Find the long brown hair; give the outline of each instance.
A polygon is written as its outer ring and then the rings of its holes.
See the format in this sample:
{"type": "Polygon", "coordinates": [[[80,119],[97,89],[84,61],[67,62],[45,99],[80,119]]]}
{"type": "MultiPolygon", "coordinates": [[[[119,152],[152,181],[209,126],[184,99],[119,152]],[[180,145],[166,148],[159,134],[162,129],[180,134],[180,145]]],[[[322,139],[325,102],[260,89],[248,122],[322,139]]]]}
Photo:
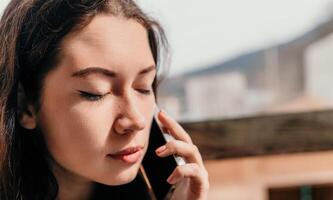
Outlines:
{"type": "MultiPolygon", "coordinates": [[[[40,104],[40,95],[45,75],[56,66],[60,49],[59,45],[64,36],[71,32],[80,30],[85,26],[98,14],[108,14],[136,20],[146,28],[152,53],[157,67],[161,66],[161,61],[167,48],[167,43],[164,32],[158,22],[149,17],[131,0],[12,0],[5,10],[0,22],[0,199],[53,199],[57,196],[58,188],[57,182],[50,169],[46,160],[47,151],[41,135],[38,130],[27,130],[19,125],[18,120],[22,112],[27,112],[26,103],[32,104],[38,112],[40,104]],[[38,134],[28,134],[32,131],[38,134]]],[[[156,93],[157,82],[156,77],[153,86],[156,93]]]]}

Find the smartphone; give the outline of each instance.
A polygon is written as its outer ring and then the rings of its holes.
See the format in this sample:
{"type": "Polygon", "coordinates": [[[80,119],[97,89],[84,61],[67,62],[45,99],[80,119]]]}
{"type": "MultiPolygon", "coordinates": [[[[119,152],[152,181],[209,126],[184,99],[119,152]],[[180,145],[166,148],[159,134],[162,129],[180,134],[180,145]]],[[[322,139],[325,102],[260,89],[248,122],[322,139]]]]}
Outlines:
{"type": "Polygon", "coordinates": [[[142,167],[141,171],[148,186],[153,194],[153,198],[158,200],[162,200],[167,199],[172,192],[174,187],[166,181],[173,171],[178,165],[182,165],[186,163],[182,157],[176,155],[172,155],[164,158],[162,158],[156,155],[155,150],[159,147],[163,145],[170,140],[174,139],[171,135],[167,133],[163,133],[161,126],[156,116],[157,112],[156,111],[152,122],[149,140],[148,148],[142,163],[142,167]]]}

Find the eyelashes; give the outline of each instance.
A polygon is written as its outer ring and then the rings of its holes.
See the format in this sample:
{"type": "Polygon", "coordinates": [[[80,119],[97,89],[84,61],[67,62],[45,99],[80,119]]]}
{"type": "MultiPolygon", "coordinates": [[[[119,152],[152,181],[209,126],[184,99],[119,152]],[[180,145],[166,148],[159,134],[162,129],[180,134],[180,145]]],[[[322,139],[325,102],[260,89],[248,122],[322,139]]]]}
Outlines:
{"type": "Polygon", "coordinates": [[[150,89],[136,89],[137,91],[145,95],[150,95],[152,92],[152,90],[150,89]]]}
{"type": "Polygon", "coordinates": [[[106,94],[105,95],[95,94],[88,92],[83,91],[79,91],[81,97],[86,100],[91,101],[98,101],[102,99],[106,94]]]}
{"type": "MultiPolygon", "coordinates": [[[[79,90],[79,93],[80,97],[88,101],[99,101],[103,99],[107,94],[109,94],[110,93],[102,94],[96,94],[89,92],[79,90]]],[[[135,89],[137,92],[143,95],[148,96],[152,94],[152,89],[135,89]]]]}

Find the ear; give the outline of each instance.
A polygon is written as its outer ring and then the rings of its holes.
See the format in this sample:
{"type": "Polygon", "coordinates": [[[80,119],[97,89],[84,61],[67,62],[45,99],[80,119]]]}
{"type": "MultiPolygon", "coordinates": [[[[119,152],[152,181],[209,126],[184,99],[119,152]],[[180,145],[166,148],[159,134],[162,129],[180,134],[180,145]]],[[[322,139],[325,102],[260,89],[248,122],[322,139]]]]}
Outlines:
{"type": "Polygon", "coordinates": [[[36,128],[36,123],[37,125],[36,118],[36,113],[32,105],[27,105],[25,110],[21,113],[19,121],[20,125],[25,128],[31,130],[36,128]]]}

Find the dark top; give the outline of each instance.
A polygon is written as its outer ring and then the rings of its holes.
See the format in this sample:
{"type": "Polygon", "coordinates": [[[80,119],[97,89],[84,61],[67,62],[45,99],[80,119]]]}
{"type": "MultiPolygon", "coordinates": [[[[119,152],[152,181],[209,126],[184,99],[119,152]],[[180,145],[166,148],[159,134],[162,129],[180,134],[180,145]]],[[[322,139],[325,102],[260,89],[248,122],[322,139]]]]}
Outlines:
{"type": "Polygon", "coordinates": [[[91,199],[92,200],[133,200],[131,199],[140,200],[151,200],[150,196],[147,189],[146,185],[141,175],[139,173],[136,178],[131,182],[127,184],[118,186],[109,186],[101,184],[97,184],[93,195],[91,199]]]}

